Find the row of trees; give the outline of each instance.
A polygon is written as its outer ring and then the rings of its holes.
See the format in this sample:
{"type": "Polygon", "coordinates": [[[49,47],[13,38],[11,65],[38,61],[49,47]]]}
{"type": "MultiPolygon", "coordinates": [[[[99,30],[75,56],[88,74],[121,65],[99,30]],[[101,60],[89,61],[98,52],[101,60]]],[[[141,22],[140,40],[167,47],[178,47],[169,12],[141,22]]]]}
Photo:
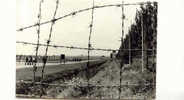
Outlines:
{"type": "Polygon", "coordinates": [[[118,57],[122,58],[125,63],[128,63],[129,61],[130,60],[132,61],[133,58],[141,57],[142,53],[144,53],[144,58],[145,64],[147,64],[149,55],[150,56],[155,57],[156,51],[157,45],[156,47],[157,41],[156,42],[157,36],[157,2],[151,3],[148,2],[147,4],[143,5],[141,5],[141,9],[136,11],[136,14],[135,21],[131,26],[128,33],[123,40],[123,41],[120,47],[120,51],[118,53],[118,57]],[[142,47],[143,45],[143,48],[144,52],[142,52],[142,47]],[[143,40],[143,44],[142,45],[142,40],[143,40]],[[131,51],[129,50],[127,49],[131,49],[131,51]],[[128,56],[130,55],[130,57],[128,56]],[[130,59],[128,58],[132,58],[130,59]]]}

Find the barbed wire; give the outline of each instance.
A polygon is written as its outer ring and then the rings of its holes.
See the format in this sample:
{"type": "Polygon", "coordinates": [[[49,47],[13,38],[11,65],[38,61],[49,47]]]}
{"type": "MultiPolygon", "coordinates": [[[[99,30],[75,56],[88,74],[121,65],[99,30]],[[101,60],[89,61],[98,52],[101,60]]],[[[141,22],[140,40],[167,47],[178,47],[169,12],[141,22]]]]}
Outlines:
{"type": "Polygon", "coordinates": [[[41,16],[42,8],[42,4],[44,1],[45,0],[40,0],[39,4],[39,8],[38,15],[37,14],[38,19],[37,24],[38,24],[37,29],[37,42],[36,47],[35,60],[36,61],[33,65],[33,84],[34,92],[36,89],[34,85],[36,84],[34,84],[35,82],[35,75],[36,77],[35,73],[36,75],[37,65],[38,53],[40,41],[40,28],[41,16]]]}
{"type": "MultiPolygon", "coordinates": [[[[137,96],[130,96],[126,97],[123,97],[120,99],[125,100],[145,100],[149,97],[147,96],[141,96],[143,97],[139,96],[141,97],[137,96]]],[[[40,97],[35,95],[30,95],[16,94],[17,97],[19,97],[23,98],[21,97],[26,98],[31,98],[40,99],[40,97]]],[[[63,99],[74,100],[77,98],[75,97],[65,97],[63,98],[56,98],[59,99],[63,99]]],[[[102,99],[106,98],[101,95],[97,96],[99,97],[93,97],[91,98],[98,99],[102,99]]],[[[53,97],[44,96],[41,98],[46,99],[53,99],[53,97]]],[[[113,97],[110,97],[110,99],[113,99],[113,97]]],[[[86,97],[84,96],[82,97],[80,98],[82,98],[86,97]]],[[[86,98],[89,98],[87,95],[86,98]]]]}
{"type": "MultiPolygon", "coordinates": [[[[90,60],[90,51],[92,47],[91,40],[91,36],[93,29],[93,22],[94,18],[93,20],[94,14],[94,0],[93,1],[92,7],[93,5],[92,9],[93,8],[91,13],[91,17],[90,30],[88,42],[88,60],[87,64],[86,73],[88,85],[89,85],[89,79],[87,73],[88,75],[88,71],[90,60]]],[[[89,89],[88,88],[88,90],[89,90],[89,89]]]]}
{"type": "MultiPolygon", "coordinates": [[[[51,44],[53,45],[49,44],[48,46],[50,47],[57,48],[55,49],[60,48],[74,49],[87,50],[88,50],[88,47],[84,47],[70,46],[59,45],[51,44]]],[[[127,50],[134,51],[141,51],[142,49],[114,49],[100,48],[90,48],[90,50],[99,51],[111,51],[109,52],[114,51],[122,51],[120,50],[129,51],[127,50]]],[[[16,41],[17,44],[30,45],[34,45],[32,46],[37,45],[36,43],[28,42],[20,41],[16,41]]],[[[143,49],[145,51],[153,51],[157,49],[155,49],[143,49]]],[[[41,44],[40,42],[39,46],[47,46],[47,44],[41,44]]]]}
{"type": "MultiPolygon", "coordinates": [[[[108,85],[96,84],[95,82],[93,83],[89,83],[88,81],[86,82],[78,83],[74,83],[66,82],[58,84],[50,83],[40,82],[36,82],[33,84],[39,85],[45,85],[52,86],[65,87],[70,86],[85,87],[89,87],[87,86],[94,87],[117,87],[121,88],[121,86],[134,86],[145,85],[143,86],[154,85],[152,86],[156,85],[154,83],[150,83],[138,84],[127,82],[123,83],[125,84],[117,85],[119,84],[115,85],[108,85]]],[[[32,84],[34,83],[31,81],[16,81],[16,83],[21,84],[21,83],[28,84],[32,84]]]]}
{"type": "MultiPolygon", "coordinates": [[[[36,50],[35,59],[37,62],[38,57],[39,43],[40,45],[39,39],[40,41],[40,25],[38,25],[37,34],[38,38],[37,36],[37,42],[36,47],[37,45],[36,50]]],[[[40,0],[39,5],[39,10],[37,18],[38,16],[38,22],[36,23],[40,24],[41,20],[42,4],[44,1],[45,0],[40,0]]],[[[37,68],[36,64],[38,63],[34,63],[33,68],[33,75],[34,73],[33,77],[34,77],[33,81],[35,82],[35,73],[37,68]]]]}
{"type": "MultiPolygon", "coordinates": [[[[122,3],[122,7],[121,5],[122,11],[122,31],[121,29],[122,33],[121,44],[121,46],[123,46],[123,42],[124,30],[124,16],[125,18],[124,13],[124,4],[123,6],[124,2],[123,0],[122,3]]],[[[119,95],[119,99],[121,99],[121,89],[122,77],[121,79],[122,73],[122,68],[124,64],[123,63],[123,59],[121,59],[120,66],[120,82],[119,95]]]]}
{"type": "MultiPolygon", "coordinates": [[[[48,37],[46,48],[45,54],[44,58],[45,56],[44,60],[45,60],[43,64],[42,72],[41,81],[42,83],[44,76],[44,71],[47,61],[47,60],[48,47],[50,46],[48,46],[50,43],[52,34],[53,28],[54,25],[56,20],[55,19],[56,14],[58,9],[59,0],[56,0],[56,6],[52,20],[51,27],[50,28],[49,39],[48,37]]],[[[44,91],[42,87],[42,91],[40,96],[43,96],[41,95],[45,92],[44,91]]],[[[41,84],[41,86],[42,86],[42,85],[41,84]]]]}
{"type": "MultiPolygon", "coordinates": [[[[131,5],[139,5],[148,4],[145,2],[133,3],[129,3],[125,4],[123,1],[122,4],[115,4],[99,6],[95,6],[94,4],[94,0],[93,0],[93,4],[92,7],[72,12],[61,17],[55,18],[57,13],[58,8],[59,0],[56,0],[56,5],[53,17],[51,20],[47,21],[41,23],[41,9],[43,1],[44,0],[41,0],[39,4],[38,22],[36,24],[21,28],[16,31],[21,31],[34,27],[38,26],[37,33],[38,35],[37,42],[38,43],[34,43],[22,41],[16,41],[16,43],[32,45],[35,45],[36,47],[36,59],[37,61],[38,51],[39,47],[42,46],[46,47],[44,56],[45,60],[43,63],[42,71],[41,76],[41,81],[39,82],[35,82],[35,71],[37,62],[33,65],[34,69],[33,74],[34,72],[34,78],[33,82],[24,81],[18,82],[15,83],[23,83],[41,85],[41,92],[40,97],[42,96],[44,92],[43,85],[56,86],[68,86],[87,87],[91,87],[89,86],[96,87],[118,87],[119,89],[119,100],[121,96],[121,90],[122,86],[126,85],[141,85],[139,84],[124,84],[122,85],[122,77],[121,79],[122,73],[124,63],[122,58],[120,64],[120,84],[118,85],[112,85],[108,86],[100,85],[89,83],[88,75],[88,71],[90,56],[90,51],[94,50],[101,51],[119,51],[123,50],[136,51],[142,51],[142,55],[143,53],[143,51],[155,51],[155,49],[145,49],[144,50],[143,45],[141,49],[126,49],[122,48],[118,49],[111,49],[97,48],[93,48],[91,42],[91,37],[93,30],[94,13],[94,9],[99,8],[110,7],[114,7],[114,6],[123,8],[122,9],[122,35],[121,42],[123,47],[124,26],[124,17],[125,19],[124,10],[124,6],[131,5]],[[44,76],[44,70],[46,66],[47,60],[48,51],[49,47],[60,48],[78,49],[83,50],[88,50],[88,59],[87,66],[86,70],[87,84],[78,85],[74,84],[57,84],[45,83],[43,82],[44,76]],[[52,35],[53,33],[53,27],[56,21],[60,20],[67,17],[72,16],[85,11],[89,11],[87,10],[92,10],[91,15],[90,31],[89,34],[88,47],[82,47],[70,46],[52,45],[50,44],[52,35]],[[40,41],[40,26],[49,23],[51,23],[48,40],[47,40],[46,44],[41,44],[40,41]]],[[[153,84],[155,85],[154,82],[153,84]]],[[[152,3],[151,1],[150,3],[152,3]]]]}
{"type": "MultiPolygon", "coordinates": [[[[22,31],[26,29],[27,29],[40,25],[49,24],[47,23],[52,23],[54,21],[55,22],[64,18],[75,15],[78,13],[79,13],[93,9],[99,8],[112,7],[120,7],[124,5],[124,6],[133,5],[143,5],[148,3],[146,2],[141,2],[137,3],[133,3],[121,4],[113,4],[100,6],[96,6],[88,8],[83,9],[76,11],[70,13],[60,17],[56,18],[53,20],[54,19],[46,21],[39,24],[38,23],[36,24],[31,25],[17,29],[17,31],[22,31]]],[[[153,3],[155,2],[151,2],[149,3],[153,3]]]]}
{"type": "Polygon", "coordinates": [[[45,54],[46,60],[44,63],[42,71],[42,80],[43,78],[44,70],[47,60],[47,58],[48,48],[51,41],[52,32],[53,28],[53,26],[55,23],[55,19],[56,13],[58,8],[59,0],[56,1],[56,6],[55,11],[53,16],[51,25],[50,30],[49,37],[47,41],[45,54]]]}

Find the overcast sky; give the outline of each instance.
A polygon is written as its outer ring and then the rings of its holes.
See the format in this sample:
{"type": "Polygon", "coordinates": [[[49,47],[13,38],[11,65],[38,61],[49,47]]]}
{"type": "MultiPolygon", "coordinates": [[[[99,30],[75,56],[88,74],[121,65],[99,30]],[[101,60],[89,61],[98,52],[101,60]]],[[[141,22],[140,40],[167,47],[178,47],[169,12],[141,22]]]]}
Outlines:
{"type": "MultiPolygon", "coordinates": [[[[110,7],[106,8],[99,8],[94,10],[94,19],[93,30],[91,38],[92,48],[105,48],[118,49],[120,46],[120,40],[122,35],[121,32],[121,17],[122,13],[121,7],[110,7]]],[[[52,36],[50,44],[63,45],[69,46],[88,47],[89,26],[91,21],[91,10],[80,13],[76,14],[75,16],[71,16],[58,21],[54,24],[52,36]]],[[[17,15],[16,17],[17,23],[16,25],[17,29],[23,27],[37,23],[37,18],[39,6],[39,0],[17,0],[17,15]]],[[[59,7],[56,16],[56,18],[70,13],[82,9],[92,7],[92,0],[59,0],[59,7]]],[[[43,22],[51,19],[53,16],[56,4],[56,0],[45,0],[42,4],[42,17],[41,22],[43,22]]],[[[37,39],[36,27],[28,29],[16,33],[16,41],[32,42],[36,43],[37,39]]],[[[139,9],[139,6],[125,6],[124,11],[126,20],[124,21],[125,27],[125,34],[127,34],[129,26],[134,22],[134,20],[136,9],[139,9]]],[[[59,48],[54,48],[50,47],[48,53],[50,55],[54,55],[63,53],[67,55],[87,55],[87,51],[83,50],[78,50],[59,48]]],[[[16,44],[16,54],[35,54],[35,46],[16,44]]],[[[40,42],[45,44],[47,39],[48,39],[50,27],[50,23],[41,26],[40,37],[41,35],[40,42]]],[[[95,0],[95,5],[119,4],[122,3],[122,0],[95,0]]],[[[90,55],[109,55],[110,52],[100,51],[92,51],[90,55]]],[[[39,54],[42,55],[45,53],[45,47],[39,47],[39,54]]],[[[140,2],[144,0],[127,0],[123,3],[140,2]]]]}

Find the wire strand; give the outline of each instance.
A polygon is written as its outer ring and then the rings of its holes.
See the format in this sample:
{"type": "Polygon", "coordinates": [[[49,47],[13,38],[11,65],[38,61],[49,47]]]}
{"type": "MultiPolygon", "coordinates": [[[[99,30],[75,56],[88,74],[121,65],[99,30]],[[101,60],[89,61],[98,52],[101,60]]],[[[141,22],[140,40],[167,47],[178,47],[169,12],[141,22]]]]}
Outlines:
{"type": "MultiPolygon", "coordinates": [[[[133,5],[139,5],[148,4],[145,2],[140,2],[138,3],[134,3],[120,4],[113,4],[100,6],[96,6],[88,8],[83,9],[76,11],[70,13],[60,17],[56,18],[55,17],[55,21],[57,21],[67,17],[72,16],[75,14],[75,16],[78,12],[79,13],[93,9],[99,8],[112,7],[121,7],[122,5],[126,6],[133,5]]],[[[43,22],[39,24],[35,24],[20,28],[15,31],[23,31],[23,30],[31,28],[36,26],[41,25],[47,24],[52,22],[54,20],[50,20],[43,22]]],[[[151,3],[153,3],[152,1],[151,3]]]]}

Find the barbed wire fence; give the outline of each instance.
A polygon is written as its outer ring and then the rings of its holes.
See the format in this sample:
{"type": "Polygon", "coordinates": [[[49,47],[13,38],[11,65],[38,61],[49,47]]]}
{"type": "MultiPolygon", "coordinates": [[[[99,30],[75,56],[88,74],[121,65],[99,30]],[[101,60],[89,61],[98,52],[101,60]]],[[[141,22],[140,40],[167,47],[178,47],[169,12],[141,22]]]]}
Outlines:
{"type": "MultiPolygon", "coordinates": [[[[74,49],[84,50],[88,50],[88,47],[84,47],[72,46],[61,45],[49,44],[48,46],[53,48],[57,48],[55,49],[59,48],[74,49]]],[[[116,49],[102,48],[95,48],[91,47],[90,50],[93,51],[118,51],[121,49],[116,49]]],[[[36,43],[28,42],[20,41],[16,41],[17,44],[31,45],[36,46],[37,44],[36,43]]],[[[124,49],[122,50],[129,51],[139,51],[143,49],[140,49],[124,49]]],[[[145,51],[152,51],[156,49],[144,49],[142,50],[145,51]]],[[[44,44],[40,43],[39,46],[41,46],[46,47],[47,45],[48,44],[44,44]]]]}
{"type": "MultiPolygon", "coordinates": [[[[93,1],[93,6],[92,4],[93,8],[92,6],[91,18],[91,22],[89,28],[90,26],[90,30],[88,44],[88,59],[86,71],[87,79],[88,85],[89,87],[89,79],[88,75],[87,75],[90,62],[89,59],[90,61],[90,51],[92,46],[91,41],[91,37],[93,30],[93,24],[94,10],[94,0],[93,1]]],[[[88,89],[88,91],[89,91],[89,90],[88,89]]]]}
{"type": "MultiPolygon", "coordinates": [[[[138,51],[142,50],[142,52],[147,51],[155,51],[155,49],[144,49],[143,46],[142,46],[142,49],[131,49],[130,45],[129,48],[130,49],[117,49],[99,48],[93,48],[91,42],[91,38],[93,31],[94,10],[99,8],[112,7],[120,7],[122,11],[122,15],[121,17],[122,23],[121,28],[122,26],[121,35],[122,33],[121,42],[123,45],[124,29],[124,18],[125,20],[124,8],[125,6],[134,5],[142,5],[147,4],[147,2],[131,3],[124,3],[122,0],[122,4],[115,4],[99,6],[94,5],[94,0],[93,1],[92,7],[87,8],[72,12],[63,16],[56,18],[56,16],[58,9],[59,4],[59,0],[56,0],[56,4],[54,14],[52,19],[41,23],[42,13],[42,5],[44,2],[44,0],[40,0],[39,5],[38,19],[37,23],[29,26],[23,27],[18,29],[17,32],[22,31],[23,31],[30,28],[37,27],[37,43],[34,43],[22,41],[16,41],[17,44],[23,44],[36,46],[36,50],[35,57],[37,61],[38,59],[38,51],[40,46],[46,47],[44,56],[45,60],[45,62],[43,62],[42,72],[41,76],[41,80],[40,82],[36,82],[35,79],[35,73],[37,70],[37,63],[39,62],[35,62],[33,66],[33,82],[31,81],[18,81],[15,83],[21,83],[23,82],[29,84],[33,83],[34,87],[35,85],[36,84],[41,86],[41,89],[40,98],[44,93],[43,85],[56,86],[73,86],[77,84],[70,84],[72,85],[66,84],[55,84],[45,83],[43,82],[44,78],[44,70],[46,66],[48,54],[49,47],[58,48],[65,48],[72,49],[87,50],[88,52],[87,58],[88,57],[87,61],[87,65],[85,69],[86,71],[87,85],[83,84],[84,85],[78,85],[78,87],[88,87],[87,89],[89,89],[89,87],[117,87],[119,88],[119,99],[121,99],[121,95],[122,89],[121,91],[122,86],[135,85],[138,85],[136,84],[128,84],[130,83],[124,84],[122,85],[122,77],[121,79],[124,63],[124,62],[122,59],[120,62],[120,74],[119,72],[120,78],[120,85],[108,86],[101,85],[97,85],[90,83],[89,84],[88,69],[90,65],[90,52],[93,51],[116,51],[129,51],[129,64],[130,62],[130,57],[131,51],[138,51]],[[89,11],[87,10],[91,10],[91,22],[89,26],[90,30],[89,32],[88,47],[67,46],[61,45],[52,45],[50,44],[52,37],[51,39],[53,33],[53,29],[55,22],[63,19],[67,17],[75,15],[82,12],[89,11]],[[51,23],[48,40],[47,40],[46,44],[44,44],[40,43],[40,26],[49,23],[51,23]]],[[[142,53],[142,71],[144,70],[143,59],[144,53],[142,53]]],[[[152,84],[143,84],[146,85],[155,85],[154,83],[152,84]]],[[[142,40],[142,45],[143,45],[143,38],[142,40]]],[[[143,24],[141,21],[141,25],[143,24]]],[[[143,26],[142,29],[143,31],[143,26]]],[[[35,87],[33,88],[36,89],[35,87]]]]}
{"type": "MultiPolygon", "coordinates": [[[[121,90],[122,88],[121,89],[122,77],[121,79],[122,73],[122,68],[124,64],[122,59],[121,61],[120,64],[120,81],[119,94],[119,99],[121,99],[121,90]]],[[[122,17],[121,15],[122,19],[122,34],[121,43],[123,44],[123,40],[124,32],[124,6],[120,7],[122,8],[122,17]]],[[[122,2],[122,6],[124,4],[123,0],[122,2]]],[[[122,46],[123,46],[123,45],[122,45],[122,46]]]]}
{"type": "MultiPolygon", "coordinates": [[[[41,21],[41,17],[42,3],[45,1],[41,0],[40,0],[39,5],[39,10],[37,18],[38,16],[38,23],[37,21],[38,26],[36,27],[38,27],[37,32],[37,36],[38,36],[37,40],[36,49],[35,59],[37,62],[38,57],[38,53],[40,42],[40,25],[39,25],[41,21]]],[[[33,86],[35,82],[35,73],[37,69],[37,68],[36,64],[38,63],[34,63],[33,68],[33,86]]]]}

